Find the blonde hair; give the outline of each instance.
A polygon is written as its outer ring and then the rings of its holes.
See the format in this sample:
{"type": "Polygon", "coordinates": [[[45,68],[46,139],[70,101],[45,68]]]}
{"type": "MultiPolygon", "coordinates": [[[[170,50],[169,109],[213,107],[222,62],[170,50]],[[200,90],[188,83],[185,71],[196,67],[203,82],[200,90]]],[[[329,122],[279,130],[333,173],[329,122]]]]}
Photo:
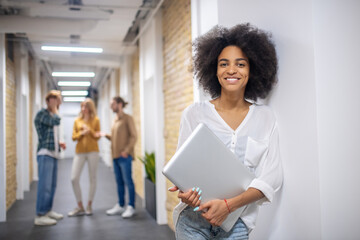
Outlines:
{"type": "MultiPolygon", "coordinates": [[[[94,102],[91,98],[87,98],[82,102],[81,103],[81,107],[84,106],[89,110],[90,119],[92,119],[96,117],[97,116],[96,112],[96,108],[94,102]]],[[[83,113],[80,110],[79,117],[83,119],[84,117],[83,113]]]]}
{"type": "Polygon", "coordinates": [[[46,101],[49,101],[50,98],[61,98],[61,92],[57,90],[52,90],[48,92],[45,98],[46,101]]]}

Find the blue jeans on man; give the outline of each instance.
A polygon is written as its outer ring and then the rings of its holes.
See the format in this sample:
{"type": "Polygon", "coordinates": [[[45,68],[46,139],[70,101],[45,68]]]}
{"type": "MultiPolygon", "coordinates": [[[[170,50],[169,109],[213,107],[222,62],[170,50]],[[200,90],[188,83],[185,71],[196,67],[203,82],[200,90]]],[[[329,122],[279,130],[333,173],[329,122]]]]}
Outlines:
{"type": "Polygon", "coordinates": [[[113,158],[113,163],[116,181],[117,185],[117,189],[119,201],[119,205],[124,208],[125,202],[125,184],[126,184],[128,191],[129,196],[129,200],[128,205],[129,205],[135,208],[135,189],[134,184],[132,178],[132,156],[129,155],[127,158],[121,157],[114,159],[113,158]]]}
{"type": "Polygon", "coordinates": [[[38,182],[37,193],[36,212],[37,216],[42,216],[48,213],[52,208],[54,196],[56,188],[57,178],[57,159],[46,155],[37,155],[38,169],[38,174],[39,180],[38,182]]]}

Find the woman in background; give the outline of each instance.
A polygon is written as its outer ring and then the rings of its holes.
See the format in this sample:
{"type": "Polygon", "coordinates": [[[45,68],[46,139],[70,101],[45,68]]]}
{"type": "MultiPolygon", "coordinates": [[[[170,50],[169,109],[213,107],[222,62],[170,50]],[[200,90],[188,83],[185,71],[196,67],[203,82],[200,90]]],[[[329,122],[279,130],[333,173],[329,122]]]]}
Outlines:
{"type": "Polygon", "coordinates": [[[74,123],[72,139],[77,142],[76,149],[76,154],[73,161],[71,176],[71,180],[77,203],[77,207],[72,211],[68,213],[69,217],[75,216],[88,215],[92,215],[92,203],[94,198],[96,187],[96,177],[99,158],[99,149],[97,141],[100,137],[100,124],[98,116],[97,118],[94,102],[90,98],[86,98],[81,104],[81,111],[78,118],[77,117],[74,123]],[[85,211],[83,204],[81,190],[79,182],[81,173],[86,161],[88,164],[90,186],[87,206],[85,211]]]}

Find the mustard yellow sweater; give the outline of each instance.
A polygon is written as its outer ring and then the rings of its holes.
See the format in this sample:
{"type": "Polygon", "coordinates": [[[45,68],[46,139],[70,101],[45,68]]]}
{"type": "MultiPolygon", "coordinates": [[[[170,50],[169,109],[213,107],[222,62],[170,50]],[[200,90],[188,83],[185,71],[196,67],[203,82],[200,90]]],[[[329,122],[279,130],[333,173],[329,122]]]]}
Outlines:
{"type": "Polygon", "coordinates": [[[84,153],[95,152],[99,152],[98,144],[97,142],[99,138],[100,137],[95,137],[95,133],[99,131],[100,131],[100,122],[98,118],[99,117],[94,117],[92,120],[88,121],[83,121],[85,120],[79,117],[75,119],[73,130],[73,133],[72,137],[73,141],[77,141],[76,149],[76,153],[84,153]],[[90,130],[88,134],[82,135],[81,133],[84,128],[83,125],[87,125],[87,126],[90,130]]]}

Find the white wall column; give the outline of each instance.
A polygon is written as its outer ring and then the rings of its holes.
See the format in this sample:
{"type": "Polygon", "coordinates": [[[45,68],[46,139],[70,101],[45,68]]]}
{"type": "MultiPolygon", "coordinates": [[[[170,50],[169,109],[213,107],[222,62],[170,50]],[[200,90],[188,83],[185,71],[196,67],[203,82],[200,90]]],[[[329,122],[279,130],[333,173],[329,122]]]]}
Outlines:
{"type": "Polygon", "coordinates": [[[166,180],[162,173],[162,171],[165,161],[164,138],[163,134],[164,124],[164,115],[163,78],[162,26],[162,14],[160,10],[151,21],[148,28],[140,38],[140,90],[141,112],[141,130],[142,128],[141,136],[144,141],[143,148],[143,153],[154,151],[156,160],[156,208],[157,224],[167,224],[166,203],[166,180]]]}
{"type": "Polygon", "coordinates": [[[17,191],[16,195],[17,199],[24,199],[24,191],[28,191],[30,189],[29,178],[29,133],[28,125],[29,117],[29,89],[28,52],[24,44],[20,43],[15,43],[15,74],[17,87],[16,92],[16,105],[17,111],[16,122],[17,130],[16,134],[17,148],[17,164],[16,168],[17,186],[17,191]]]}
{"type": "MultiPolygon", "coordinates": [[[[116,96],[114,95],[110,95],[109,88],[110,80],[107,79],[106,78],[98,88],[99,90],[99,94],[98,107],[97,109],[99,118],[100,118],[101,131],[102,131],[109,134],[111,133],[111,128],[113,116],[112,110],[110,108],[110,104],[112,100],[112,97],[116,96]]],[[[99,142],[100,148],[100,154],[101,158],[108,167],[112,167],[112,163],[111,144],[109,140],[105,138],[100,138],[99,142]]]]}
{"type": "MultiPolygon", "coordinates": [[[[42,106],[42,96],[43,98],[41,91],[41,74],[40,61],[36,59],[34,61],[34,69],[33,74],[34,74],[33,78],[35,81],[35,102],[34,100],[32,111],[33,109],[32,115],[34,119],[39,110],[41,110],[42,106]]],[[[33,137],[32,135],[33,143],[33,180],[36,181],[38,180],[38,174],[37,155],[37,151],[38,139],[37,132],[35,126],[35,124],[32,124],[33,132],[33,137]]]]}
{"type": "MultiPolygon", "coordinates": [[[[144,156],[145,150],[145,120],[144,122],[145,116],[144,118],[145,112],[144,114],[145,109],[144,104],[144,92],[145,70],[146,63],[145,56],[145,51],[146,41],[143,39],[144,37],[140,38],[139,39],[139,83],[140,103],[140,126],[141,131],[142,132],[138,133],[141,137],[142,141],[141,148],[141,152],[144,156]]],[[[141,195],[145,196],[145,185],[144,183],[143,194],[141,195]]],[[[145,176],[145,168],[143,168],[142,175],[145,176]]],[[[143,201],[143,207],[145,207],[145,201],[143,201]]]]}
{"type": "Polygon", "coordinates": [[[157,224],[167,224],[166,199],[167,199],[166,192],[166,180],[162,172],[165,162],[165,151],[164,128],[164,113],[163,78],[163,55],[162,22],[162,12],[160,11],[154,16],[155,50],[155,59],[156,67],[154,72],[155,103],[155,123],[155,141],[156,145],[155,149],[156,155],[156,191],[157,203],[156,201],[157,209],[157,224]]]}
{"type": "Polygon", "coordinates": [[[81,106],[79,102],[63,102],[60,107],[59,112],[59,113],[61,117],[61,123],[63,130],[63,141],[65,141],[67,148],[66,146],[66,150],[63,151],[63,158],[66,159],[73,159],[75,155],[75,151],[77,142],[73,141],[72,138],[72,131],[75,120],[79,113],[81,109],[81,106]]]}
{"type": "Polygon", "coordinates": [[[129,102],[128,106],[125,109],[127,113],[131,115],[133,112],[133,103],[131,102],[132,98],[132,94],[131,75],[131,57],[129,56],[124,56],[121,63],[120,70],[120,96],[127,102],[129,102]]]}
{"type": "MultiPolygon", "coordinates": [[[[218,0],[191,0],[191,26],[192,42],[198,37],[210,30],[213,27],[219,23],[218,10],[218,0]]],[[[194,81],[193,84],[194,102],[198,102],[208,100],[210,99],[210,96],[207,94],[198,86],[197,81],[194,81]]]]}
{"type": "Polygon", "coordinates": [[[119,81],[119,77],[118,73],[115,69],[111,72],[108,84],[110,84],[109,90],[111,91],[109,91],[110,99],[111,99],[116,96],[116,86],[117,86],[116,82],[119,81]]]}
{"type": "Polygon", "coordinates": [[[357,224],[360,214],[360,190],[359,186],[360,180],[360,150],[359,146],[360,140],[360,83],[359,79],[360,51],[360,2],[349,0],[314,0],[313,5],[314,31],[314,45],[316,73],[317,113],[318,133],[320,193],[322,222],[321,227],[322,237],[327,240],[344,239],[358,239],[360,235],[360,229],[357,224]]]}
{"type": "Polygon", "coordinates": [[[6,140],[5,142],[6,134],[6,59],[5,38],[5,34],[0,34],[0,222],[6,221],[6,140]]]}

